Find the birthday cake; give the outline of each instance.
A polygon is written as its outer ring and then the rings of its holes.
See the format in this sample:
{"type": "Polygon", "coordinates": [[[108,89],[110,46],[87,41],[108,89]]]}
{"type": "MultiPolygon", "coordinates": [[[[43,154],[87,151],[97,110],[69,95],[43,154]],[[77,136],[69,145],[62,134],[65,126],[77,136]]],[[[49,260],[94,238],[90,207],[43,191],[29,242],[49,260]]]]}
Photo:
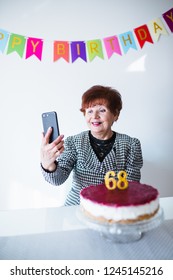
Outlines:
{"type": "Polygon", "coordinates": [[[83,213],[87,216],[94,220],[105,223],[115,223],[128,224],[133,223],[139,221],[147,220],[153,217],[158,212],[159,208],[159,193],[157,189],[149,185],[140,183],[135,181],[130,181],[125,189],[121,189],[117,187],[113,189],[107,188],[105,184],[101,184],[96,186],[91,185],[81,190],[80,194],[81,206],[83,213]]]}

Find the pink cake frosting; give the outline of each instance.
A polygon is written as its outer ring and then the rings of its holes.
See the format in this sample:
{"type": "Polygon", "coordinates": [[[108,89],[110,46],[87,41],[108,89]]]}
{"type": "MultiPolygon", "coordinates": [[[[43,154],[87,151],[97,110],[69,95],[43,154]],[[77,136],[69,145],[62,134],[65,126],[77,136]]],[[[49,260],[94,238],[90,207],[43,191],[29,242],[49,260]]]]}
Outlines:
{"type": "Polygon", "coordinates": [[[102,220],[113,222],[121,221],[126,222],[134,222],[132,221],[147,219],[155,215],[159,208],[159,193],[157,189],[151,186],[137,182],[128,182],[128,188],[124,190],[121,190],[117,188],[113,190],[108,190],[104,184],[99,185],[95,186],[90,186],[81,190],[80,196],[81,202],[82,207],[86,213],[97,219],[102,220]]]}

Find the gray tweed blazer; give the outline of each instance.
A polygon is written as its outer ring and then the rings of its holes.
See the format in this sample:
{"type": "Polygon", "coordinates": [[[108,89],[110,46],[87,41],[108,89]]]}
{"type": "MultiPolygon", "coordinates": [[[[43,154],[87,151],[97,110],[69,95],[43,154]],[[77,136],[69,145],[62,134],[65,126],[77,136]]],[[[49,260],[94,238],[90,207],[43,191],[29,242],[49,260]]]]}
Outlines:
{"type": "Polygon", "coordinates": [[[80,204],[80,190],[90,185],[95,185],[103,183],[105,174],[109,171],[112,170],[116,172],[116,174],[121,170],[125,170],[127,173],[127,180],[132,181],[140,181],[141,175],[140,169],[142,168],[143,162],[141,146],[140,142],[137,138],[133,138],[125,134],[121,134],[116,132],[116,136],[114,144],[112,149],[102,162],[100,162],[92,148],[89,137],[89,131],[85,131],[81,133],[73,136],[67,137],[65,141],[65,150],[57,160],[57,169],[53,172],[46,172],[42,167],[42,172],[44,177],[46,181],[54,185],[61,185],[67,180],[72,170],[73,174],[72,181],[72,185],[69,193],[66,200],[65,205],[73,205],[80,204]]]}

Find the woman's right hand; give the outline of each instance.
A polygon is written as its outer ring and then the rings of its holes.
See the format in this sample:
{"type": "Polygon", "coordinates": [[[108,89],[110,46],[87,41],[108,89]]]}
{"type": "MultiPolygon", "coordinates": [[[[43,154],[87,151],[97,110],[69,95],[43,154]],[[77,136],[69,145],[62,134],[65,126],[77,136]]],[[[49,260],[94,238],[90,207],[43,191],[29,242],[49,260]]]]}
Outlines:
{"type": "Polygon", "coordinates": [[[64,150],[64,140],[63,142],[64,135],[61,135],[56,138],[52,143],[49,143],[49,139],[52,132],[52,128],[50,127],[44,137],[44,132],[43,135],[41,147],[41,163],[43,168],[51,172],[55,171],[56,167],[55,160],[56,162],[56,160],[64,150]]]}

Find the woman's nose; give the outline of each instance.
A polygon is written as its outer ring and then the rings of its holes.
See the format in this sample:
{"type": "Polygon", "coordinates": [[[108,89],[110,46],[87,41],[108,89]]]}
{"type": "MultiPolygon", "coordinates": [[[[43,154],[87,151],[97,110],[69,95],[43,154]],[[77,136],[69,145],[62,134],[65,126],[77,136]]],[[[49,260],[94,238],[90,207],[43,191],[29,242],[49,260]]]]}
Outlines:
{"type": "Polygon", "coordinates": [[[99,117],[99,113],[100,112],[96,111],[94,113],[94,118],[99,118],[100,116],[99,117]]]}

